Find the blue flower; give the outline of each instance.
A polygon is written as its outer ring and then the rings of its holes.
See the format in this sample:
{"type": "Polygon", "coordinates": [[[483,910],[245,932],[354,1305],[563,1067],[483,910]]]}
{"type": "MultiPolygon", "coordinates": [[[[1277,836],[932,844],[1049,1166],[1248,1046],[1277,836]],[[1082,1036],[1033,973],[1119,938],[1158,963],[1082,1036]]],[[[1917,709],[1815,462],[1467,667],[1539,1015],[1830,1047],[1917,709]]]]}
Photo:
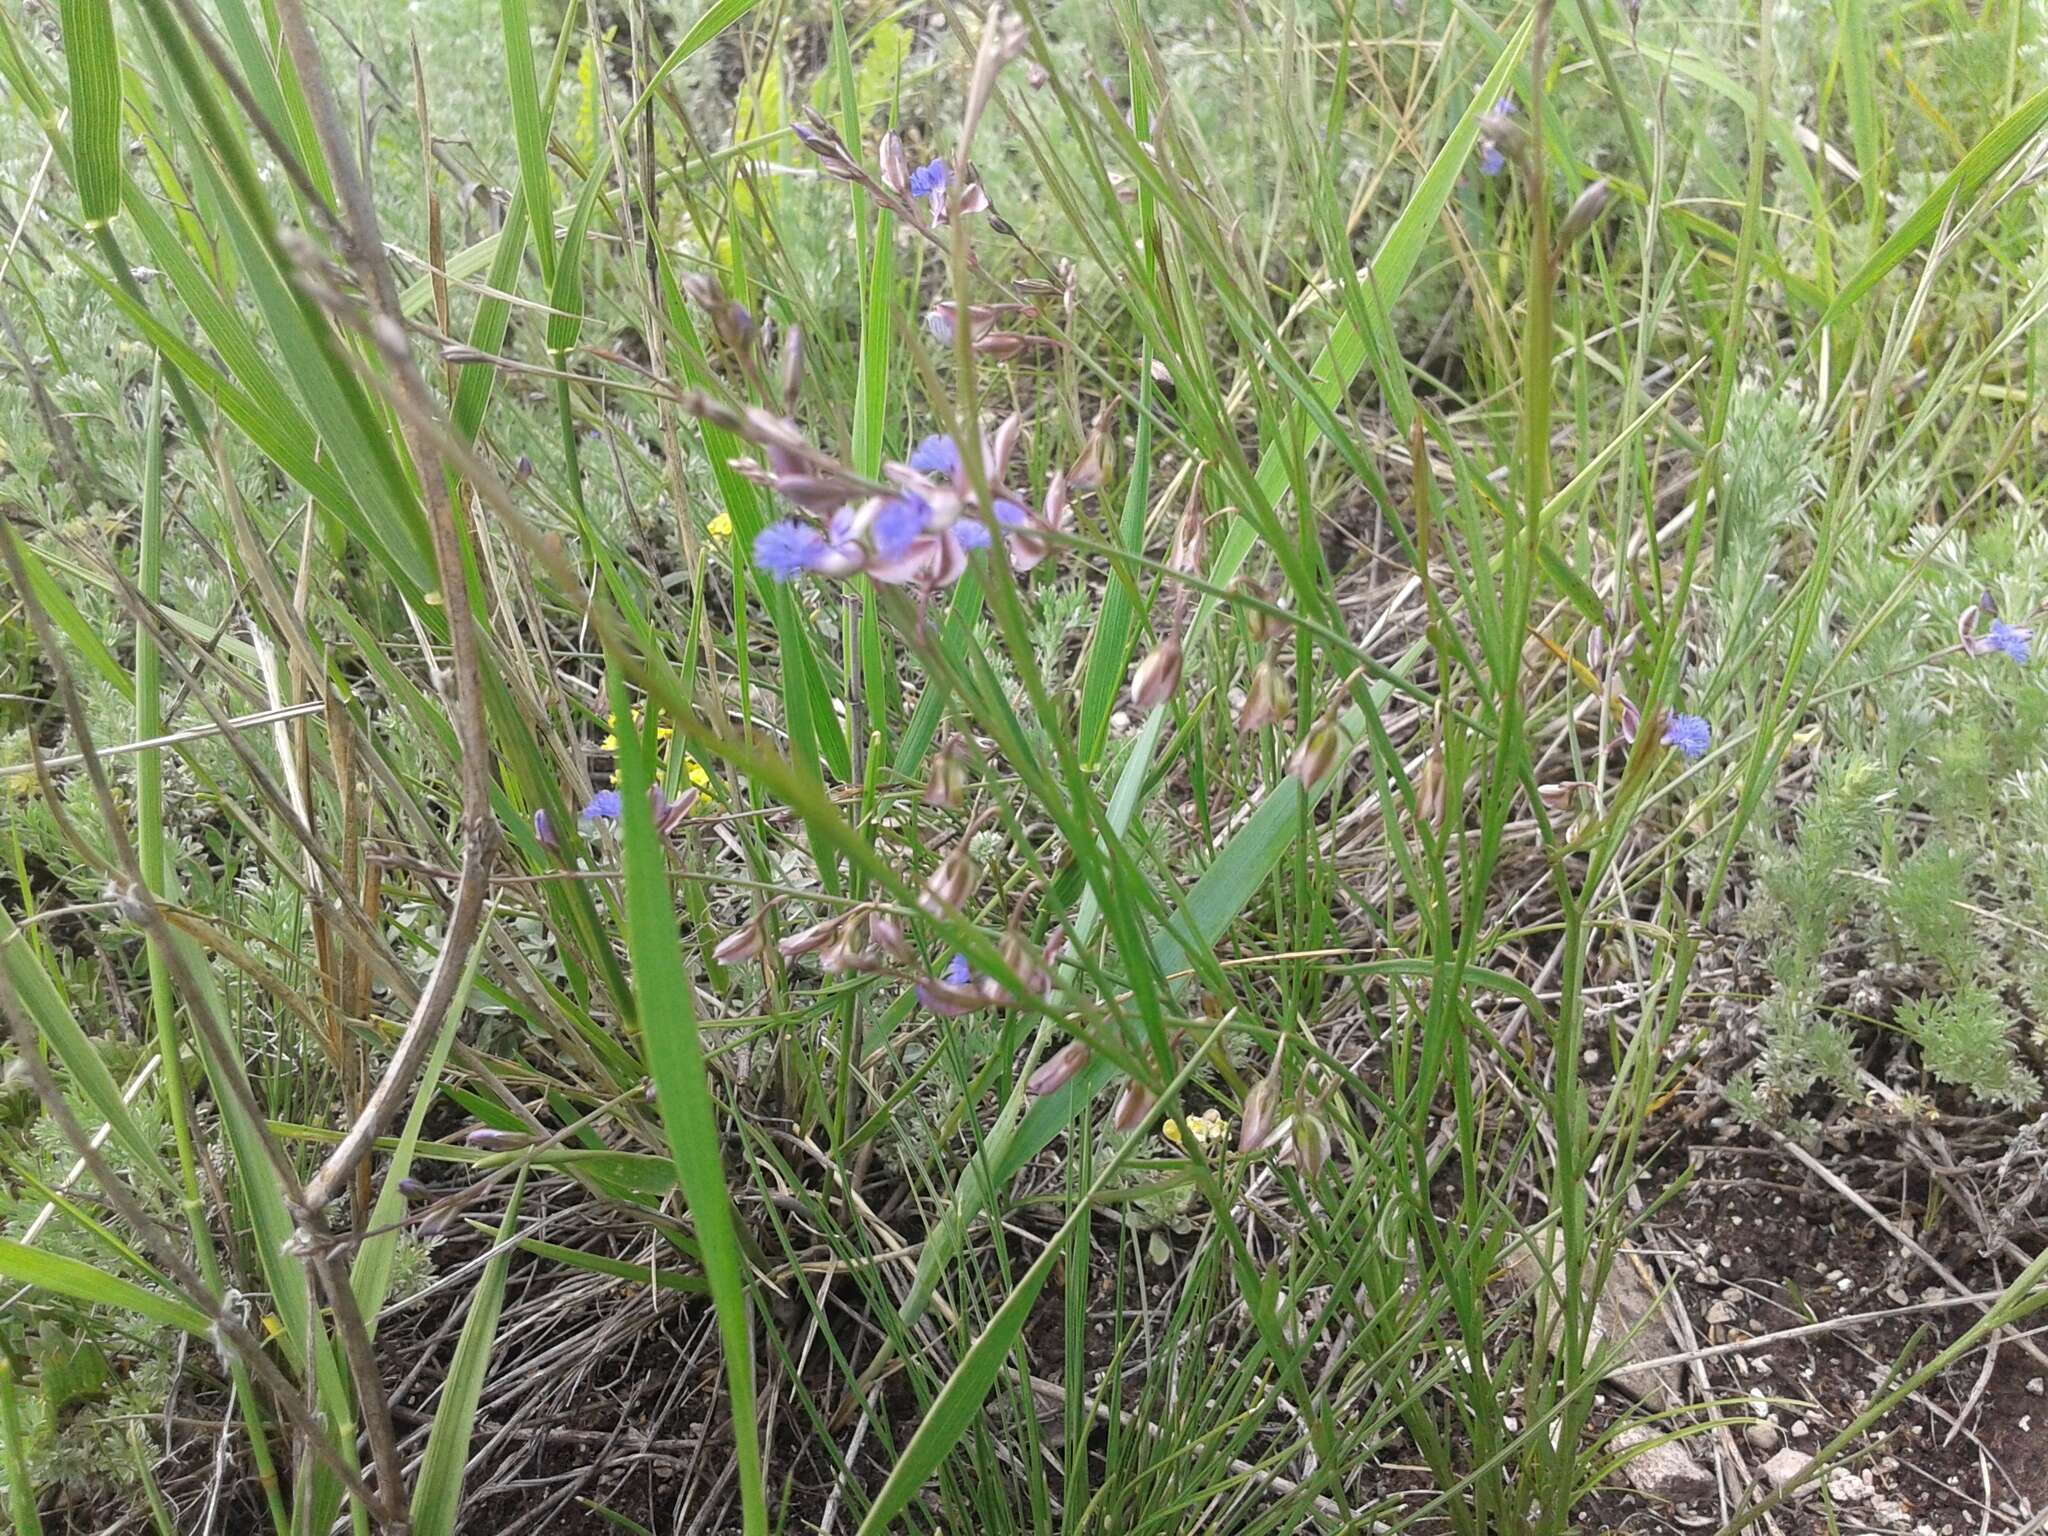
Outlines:
{"type": "Polygon", "coordinates": [[[949,182],[949,170],[943,158],[934,158],[925,166],[913,169],[909,175],[908,188],[912,196],[918,198],[928,198],[944,189],[949,182]]]}
{"type": "Polygon", "coordinates": [[[1026,509],[1015,502],[1007,499],[999,498],[994,502],[994,514],[996,521],[1004,527],[1015,528],[1028,526],[1031,517],[1026,509]]]}
{"type": "Polygon", "coordinates": [[[2025,665],[2030,662],[2033,631],[2029,628],[2014,626],[2002,620],[1994,620],[1984,638],[1984,645],[2005,655],[2018,665],[2025,665]]]}
{"type": "Polygon", "coordinates": [[[1483,176],[1492,177],[1499,175],[1505,164],[1504,158],[1500,150],[1489,140],[1481,140],[1478,168],[1483,176]]]}
{"type": "Polygon", "coordinates": [[[991,535],[986,527],[974,521],[964,519],[954,525],[953,531],[957,541],[962,548],[971,552],[987,548],[991,542],[991,535]]]}
{"type": "Polygon", "coordinates": [[[620,793],[614,789],[604,789],[596,792],[580,814],[584,820],[618,821],[622,814],[622,803],[620,793]]]}
{"type": "Polygon", "coordinates": [[[901,557],[924,531],[930,514],[930,508],[919,498],[905,495],[895,498],[881,508],[870,525],[869,536],[876,554],[884,561],[901,557]]]}
{"type": "Polygon", "coordinates": [[[908,461],[910,468],[922,474],[931,475],[936,474],[956,478],[961,474],[961,462],[957,445],[949,435],[935,434],[922,439],[912,451],[908,461]]]}
{"type": "Polygon", "coordinates": [[[1689,761],[1696,760],[1705,755],[1710,748],[1712,736],[1711,726],[1703,717],[1673,711],[1667,718],[1661,740],[1663,745],[1675,748],[1689,761]]]}
{"type": "Polygon", "coordinates": [[[777,582],[786,582],[813,566],[827,551],[826,540],[815,527],[795,519],[785,519],[763,529],[755,538],[754,561],[777,582]]]}
{"type": "Polygon", "coordinates": [[[956,986],[967,986],[973,978],[967,958],[963,954],[955,953],[952,958],[945,975],[945,980],[950,984],[956,986]]]}

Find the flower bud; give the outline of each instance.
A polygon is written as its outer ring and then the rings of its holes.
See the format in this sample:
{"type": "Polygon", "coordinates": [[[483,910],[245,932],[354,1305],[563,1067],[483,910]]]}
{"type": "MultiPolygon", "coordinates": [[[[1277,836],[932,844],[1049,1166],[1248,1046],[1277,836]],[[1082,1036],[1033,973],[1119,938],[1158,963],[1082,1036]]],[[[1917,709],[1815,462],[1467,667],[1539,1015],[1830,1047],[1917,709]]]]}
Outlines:
{"type": "Polygon", "coordinates": [[[1068,483],[1076,493],[1083,493],[1100,489],[1107,477],[1105,458],[1105,440],[1114,401],[1103,405],[1092,425],[1080,455],[1068,471],[1068,483]]]}
{"type": "Polygon", "coordinates": [[[1307,1181],[1314,1182],[1327,1161],[1329,1150],[1329,1133],[1320,1115],[1304,1106],[1297,1109],[1292,1121],[1291,1141],[1286,1160],[1298,1169],[1307,1181]]]}
{"type": "Polygon", "coordinates": [[[1582,793],[1593,788],[1589,781],[1572,780],[1547,783],[1539,785],[1537,791],[1538,797],[1547,811],[1554,816],[1560,815],[1572,809],[1582,793]]]}
{"type": "Polygon", "coordinates": [[[398,1187],[401,1194],[408,1200],[421,1200],[433,1198],[434,1192],[429,1186],[419,1179],[408,1176],[399,1180],[398,1187]]]}
{"type": "Polygon", "coordinates": [[[1296,746],[1288,761],[1287,771],[1305,787],[1311,789],[1329,775],[1336,765],[1343,743],[1334,719],[1326,714],[1307,733],[1296,746]]]}
{"type": "Polygon", "coordinates": [[[1207,520],[1196,501],[1191,498],[1178,526],[1168,559],[1169,568],[1186,575],[1200,576],[1203,564],[1207,520]]]}
{"type": "Polygon", "coordinates": [[[1603,178],[1590,183],[1572,204],[1558,230],[1557,243],[1560,254],[1568,250],[1591,229],[1604,212],[1611,198],[1611,190],[1608,182],[1603,178]]]}
{"type": "Polygon", "coordinates": [[[780,381],[783,407],[786,414],[794,415],[800,390],[804,361],[803,335],[800,328],[793,326],[788,330],[783,346],[780,381]]]}
{"type": "Polygon", "coordinates": [[[1250,1090],[1244,1101],[1238,1147],[1239,1153],[1247,1155],[1258,1152],[1268,1144],[1277,1128],[1277,1119],[1281,1096],[1281,1085],[1277,1074],[1269,1073],[1250,1090]]]}
{"type": "Polygon", "coordinates": [[[1037,1068],[1025,1083],[1027,1096],[1040,1097],[1064,1087],[1085,1069],[1092,1055],[1090,1047],[1083,1041],[1076,1039],[1068,1042],[1037,1068]]]}
{"type": "Polygon", "coordinates": [[[941,978],[925,977],[916,981],[915,992],[918,1000],[927,1010],[942,1017],[953,1018],[962,1016],[988,1006],[979,986],[970,981],[958,983],[941,978]]]}
{"type": "Polygon", "coordinates": [[[1618,700],[1620,741],[1625,745],[1633,746],[1640,728],[1641,718],[1639,708],[1625,695],[1619,695],[1618,700]]]}
{"type": "Polygon", "coordinates": [[[980,883],[980,873],[973,861],[967,845],[964,841],[948,854],[926,883],[918,902],[919,908],[934,918],[941,918],[966,904],[980,883]]]}
{"type": "Polygon", "coordinates": [[[1238,731],[1247,734],[1276,725],[1287,717],[1292,708],[1292,695],[1284,676],[1275,662],[1270,657],[1261,661],[1254,672],[1235,723],[1238,731]]]}
{"type": "Polygon", "coordinates": [[[909,166],[901,135],[892,130],[884,134],[879,145],[879,158],[882,183],[899,197],[907,197],[909,184],[909,166]]]}
{"type": "Polygon", "coordinates": [[[869,942],[869,918],[866,908],[855,908],[841,920],[831,940],[819,954],[820,969],[831,975],[869,968],[874,952],[869,942]]]}
{"type": "Polygon", "coordinates": [[[693,786],[671,801],[660,784],[651,783],[647,794],[657,834],[665,836],[673,832],[687,816],[700,798],[700,791],[693,786]]]}
{"type": "Polygon", "coordinates": [[[1446,772],[1445,749],[1440,740],[1432,749],[1425,760],[1416,791],[1418,823],[1426,823],[1434,830],[1440,831],[1444,822],[1446,803],[1446,772]]]}
{"type": "MultiPolygon", "coordinates": [[[[1007,967],[1016,974],[1032,997],[1043,998],[1051,989],[1052,977],[1041,963],[1039,955],[1013,922],[999,943],[999,951],[1007,967]]],[[[1012,1005],[1023,1002],[1003,983],[993,976],[984,978],[982,985],[983,995],[999,1006],[1012,1005]]]]}
{"type": "Polygon", "coordinates": [[[833,939],[842,920],[841,915],[835,913],[783,938],[777,946],[781,956],[786,959],[796,958],[822,948],[833,939]]]}
{"type": "Polygon", "coordinates": [[[898,964],[906,964],[914,958],[914,950],[908,941],[901,922],[888,912],[877,911],[872,916],[869,927],[870,937],[878,951],[888,959],[898,964]]]}
{"type": "Polygon", "coordinates": [[[1128,1079],[1122,1088],[1112,1110],[1111,1127],[1120,1134],[1128,1134],[1142,1127],[1157,1104],[1157,1096],[1135,1079],[1128,1079]]]}
{"type": "Polygon", "coordinates": [[[463,1139],[466,1146],[489,1152],[497,1152],[521,1149],[533,1144],[534,1138],[528,1134],[503,1130],[491,1127],[476,1127],[467,1132],[463,1139]]]}
{"type": "Polygon", "coordinates": [[[550,853],[558,854],[562,851],[560,842],[546,809],[535,809],[533,817],[534,834],[537,842],[550,853]]]}
{"type": "Polygon", "coordinates": [[[1247,634],[1255,645],[1266,646],[1284,637],[1292,626],[1286,619],[1270,610],[1270,606],[1253,606],[1254,604],[1272,605],[1274,595],[1261,583],[1251,578],[1242,578],[1233,585],[1233,591],[1242,599],[1250,599],[1243,616],[1247,634]]]}
{"type": "Polygon", "coordinates": [[[1478,126],[1480,135],[1503,154],[1512,159],[1521,159],[1528,149],[1527,133],[1513,117],[1497,109],[1481,115],[1478,126]]]}
{"type": "Polygon", "coordinates": [[[1183,650],[1179,637],[1169,634],[1144,657],[1134,671],[1130,688],[1131,701],[1136,708],[1149,712],[1170,700],[1179,687],[1183,663],[1183,650]]]}
{"type": "Polygon", "coordinates": [[[956,734],[947,739],[933,756],[930,775],[923,799],[924,804],[935,808],[958,809],[962,804],[971,778],[973,763],[971,751],[965,738],[956,734]]]}
{"type": "Polygon", "coordinates": [[[758,958],[765,952],[767,943],[766,912],[761,912],[719,941],[713,950],[713,962],[722,966],[741,964],[758,958]]]}

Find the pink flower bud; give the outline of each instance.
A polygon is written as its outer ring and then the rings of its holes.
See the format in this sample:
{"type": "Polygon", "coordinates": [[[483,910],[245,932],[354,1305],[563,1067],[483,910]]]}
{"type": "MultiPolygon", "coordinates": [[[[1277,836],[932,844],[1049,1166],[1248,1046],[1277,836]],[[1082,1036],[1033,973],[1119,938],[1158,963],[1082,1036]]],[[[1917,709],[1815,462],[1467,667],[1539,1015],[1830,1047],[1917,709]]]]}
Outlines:
{"type": "Polygon", "coordinates": [[[1026,1082],[1025,1091],[1030,1097],[1041,1097],[1063,1087],[1081,1073],[1089,1063],[1092,1053],[1087,1044],[1079,1040],[1071,1040],[1039,1066],[1026,1082]]]}
{"type": "Polygon", "coordinates": [[[1130,689],[1131,701],[1136,708],[1149,712],[1170,700],[1179,687],[1183,663],[1183,651],[1179,637],[1169,634],[1144,657],[1134,671],[1130,689]]]}
{"type": "Polygon", "coordinates": [[[884,134],[878,147],[882,183],[899,197],[908,196],[909,170],[906,154],[901,136],[893,130],[884,134]]]}
{"type": "Polygon", "coordinates": [[[1238,731],[1247,734],[1276,725],[1286,718],[1292,708],[1292,695],[1284,676],[1275,662],[1268,658],[1261,662],[1254,672],[1235,723],[1238,731]]]}
{"type": "Polygon", "coordinates": [[[1313,1183],[1326,1163],[1330,1149],[1329,1132],[1318,1114],[1304,1107],[1297,1110],[1292,1122],[1291,1141],[1286,1160],[1298,1169],[1309,1183],[1313,1183]]]}
{"type": "Polygon", "coordinates": [[[1591,782],[1574,780],[1546,783],[1538,786],[1538,796],[1547,811],[1554,816],[1563,814],[1573,807],[1582,793],[1592,788],[1591,782]]]}
{"type": "Polygon", "coordinates": [[[778,951],[783,958],[796,958],[822,948],[834,938],[843,917],[834,914],[783,938],[778,945],[778,951]]]}
{"type": "Polygon", "coordinates": [[[744,925],[729,934],[713,948],[713,961],[720,965],[736,965],[755,960],[765,953],[767,941],[766,916],[764,912],[756,915],[744,925]]]}
{"type": "Polygon", "coordinates": [[[972,753],[965,738],[957,734],[948,738],[934,755],[923,803],[934,808],[958,809],[962,805],[970,782],[973,766],[972,753]]]}
{"type": "Polygon", "coordinates": [[[907,964],[914,956],[914,951],[907,939],[901,922],[889,913],[877,911],[870,921],[870,936],[878,950],[890,960],[898,964],[907,964]]]}
{"type": "Polygon", "coordinates": [[[1438,741],[1425,760],[1416,792],[1418,821],[1440,831],[1444,823],[1446,806],[1446,766],[1444,746],[1438,741]]]}
{"type": "Polygon", "coordinates": [[[1120,1134],[1128,1134],[1142,1127],[1157,1104],[1157,1096],[1134,1078],[1126,1081],[1113,1107],[1111,1118],[1112,1128],[1120,1134]]]}
{"type": "Polygon", "coordinates": [[[919,898],[919,908],[934,918],[942,918],[967,903],[980,883],[980,874],[964,841],[946,857],[928,880],[919,898]]]}
{"type": "Polygon", "coordinates": [[[1336,765],[1343,742],[1333,719],[1326,715],[1313,726],[1297,745],[1289,759],[1287,771],[1305,787],[1311,789],[1329,775],[1336,765]]]}
{"type": "Polygon", "coordinates": [[[1277,1119],[1281,1096],[1281,1085],[1277,1075],[1269,1073],[1252,1088],[1245,1098],[1238,1147],[1239,1153],[1248,1155],[1262,1150],[1272,1138],[1277,1127],[1277,1119]]]}

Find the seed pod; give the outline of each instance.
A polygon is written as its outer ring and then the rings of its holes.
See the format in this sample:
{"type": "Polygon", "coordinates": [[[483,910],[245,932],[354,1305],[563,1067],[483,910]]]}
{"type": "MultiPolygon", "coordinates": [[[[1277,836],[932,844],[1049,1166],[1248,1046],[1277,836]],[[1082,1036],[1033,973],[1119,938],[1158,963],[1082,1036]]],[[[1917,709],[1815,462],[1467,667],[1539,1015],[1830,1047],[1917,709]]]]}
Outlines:
{"type": "Polygon", "coordinates": [[[1028,1096],[1041,1097],[1064,1086],[1082,1072],[1088,1064],[1092,1054],[1088,1045],[1081,1040],[1070,1040],[1036,1069],[1026,1082],[1025,1089],[1028,1096]]]}
{"type": "Polygon", "coordinates": [[[956,734],[947,739],[934,754],[923,803],[934,808],[957,809],[962,805],[972,775],[973,763],[971,751],[965,738],[956,734]]]}
{"type": "Polygon", "coordinates": [[[1591,229],[1604,212],[1611,198],[1611,188],[1604,178],[1590,183],[1572,204],[1558,230],[1557,241],[1559,254],[1568,250],[1591,229]]]}
{"type": "Polygon", "coordinates": [[[1183,650],[1179,637],[1169,634],[1146,655],[1134,671],[1130,689],[1131,702],[1138,709],[1149,712],[1170,700],[1179,687],[1183,663],[1183,650]]]}
{"type": "Polygon", "coordinates": [[[1135,1079],[1128,1079],[1120,1092],[1113,1108],[1111,1118],[1112,1128],[1120,1134],[1128,1134],[1142,1127],[1157,1104],[1157,1096],[1135,1079]]]}
{"type": "Polygon", "coordinates": [[[1247,1155],[1258,1152],[1268,1144],[1277,1128],[1277,1118],[1281,1096],[1281,1084],[1276,1073],[1268,1073],[1249,1091],[1244,1102],[1238,1147],[1239,1153],[1247,1155]]]}
{"type": "Polygon", "coordinates": [[[1312,788],[1330,774],[1336,765],[1342,742],[1334,720],[1327,714],[1313,726],[1297,745],[1288,762],[1287,771],[1306,788],[1312,788]]]}
{"type": "Polygon", "coordinates": [[[1247,734],[1276,725],[1287,717],[1292,707],[1292,696],[1284,675],[1270,657],[1261,661],[1254,672],[1235,723],[1237,731],[1247,734]]]}

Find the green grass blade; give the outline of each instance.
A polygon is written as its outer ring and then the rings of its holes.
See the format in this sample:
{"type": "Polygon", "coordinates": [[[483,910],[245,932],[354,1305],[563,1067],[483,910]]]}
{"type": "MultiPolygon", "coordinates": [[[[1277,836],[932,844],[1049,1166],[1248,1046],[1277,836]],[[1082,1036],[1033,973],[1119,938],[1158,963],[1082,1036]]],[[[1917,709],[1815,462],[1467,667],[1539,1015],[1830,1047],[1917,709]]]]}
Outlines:
{"type": "Polygon", "coordinates": [[[121,68],[111,0],[61,0],[60,16],[70,93],[72,124],[73,173],[83,215],[89,224],[109,222],[119,210],[122,184],[121,149],[121,68]]]}
{"type": "Polygon", "coordinates": [[[414,1536],[455,1536],[463,1481],[476,1414],[500,1316],[524,1183],[523,1174],[514,1187],[497,1236],[497,1249],[486,1266],[471,1303],[432,1424],[411,1507],[414,1536]]]}
{"type": "Polygon", "coordinates": [[[1847,281],[1823,315],[1815,334],[1839,320],[1917,248],[1933,237],[1945,218],[1975,196],[1986,183],[2017,156],[2048,123],[2048,89],[2044,89],[2019,106],[1979,141],[1897,229],[1847,281]]]}
{"type": "Polygon", "coordinates": [[[106,1306],[132,1313],[149,1321],[205,1338],[211,1326],[205,1314],[185,1303],[161,1295],[75,1259],[45,1252],[10,1239],[0,1239],[0,1276],[11,1283],[27,1285],[88,1304],[106,1306]]]}
{"type": "MultiPolygon", "coordinates": [[[[665,853],[654,825],[647,792],[653,780],[650,721],[644,734],[619,730],[625,907],[642,1044],[681,1187],[697,1233],[725,1353],[744,1527],[748,1536],[763,1536],[767,1518],[756,1413],[748,1287],[718,1140],[718,1110],[709,1087],[690,981],[683,967],[665,853]]],[[[632,719],[631,702],[615,679],[612,708],[621,722],[632,719]]]]}

